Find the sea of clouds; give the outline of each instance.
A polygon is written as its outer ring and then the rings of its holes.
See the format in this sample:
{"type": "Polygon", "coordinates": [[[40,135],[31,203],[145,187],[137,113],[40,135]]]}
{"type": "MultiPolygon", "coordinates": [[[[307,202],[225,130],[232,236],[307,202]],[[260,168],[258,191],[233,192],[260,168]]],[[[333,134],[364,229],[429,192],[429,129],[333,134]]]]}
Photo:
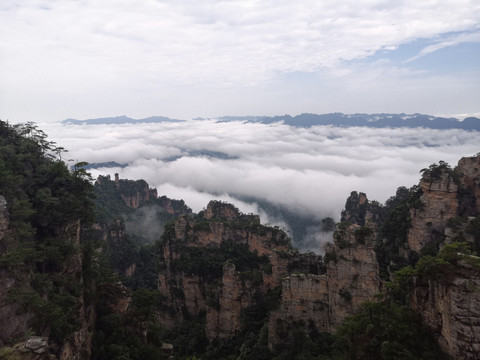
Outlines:
{"type": "MultiPolygon", "coordinates": [[[[350,191],[364,191],[370,200],[383,202],[393,195],[398,187],[418,184],[421,169],[443,159],[454,167],[462,156],[475,156],[480,150],[480,133],[460,130],[404,129],[343,128],[328,126],[319,126],[308,128],[296,128],[279,123],[267,124],[236,122],[217,122],[213,120],[191,120],[186,122],[125,125],[73,125],[45,124],[40,126],[58,146],[63,146],[70,151],[63,156],[75,162],[99,163],[113,161],[123,166],[92,169],[92,176],[117,174],[124,179],[144,179],[162,195],[183,200],[196,212],[202,210],[212,198],[232,202],[244,213],[260,213],[262,221],[289,227],[279,218],[269,218],[257,203],[266,202],[293,211],[300,216],[320,221],[328,216],[338,220],[350,191]]],[[[321,244],[330,238],[313,226],[307,230],[301,245],[310,250],[322,251],[321,244]]]]}

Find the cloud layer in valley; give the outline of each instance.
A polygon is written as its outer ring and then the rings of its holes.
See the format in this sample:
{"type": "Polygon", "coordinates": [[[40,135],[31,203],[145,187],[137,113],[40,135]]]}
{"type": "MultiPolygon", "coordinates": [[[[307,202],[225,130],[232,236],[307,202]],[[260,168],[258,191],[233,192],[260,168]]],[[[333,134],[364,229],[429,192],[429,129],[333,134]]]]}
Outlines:
{"type": "MultiPolygon", "coordinates": [[[[69,150],[65,157],[92,163],[114,161],[124,167],[100,168],[92,171],[93,176],[119,173],[121,178],[144,179],[162,195],[183,200],[197,213],[212,199],[219,199],[235,203],[243,212],[259,212],[259,204],[265,202],[287,208],[300,216],[319,220],[328,216],[337,220],[350,192],[355,190],[367,193],[369,199],[383,202],[395,193],[397,187],[417,185],[420,177],[419,170],[443,159],[454,167],[461,156],[473,156],[479,151],[480,133],[459,130],[342,128],[321,126],[309,128],[296,128],[278,123],[269,125],[237,122],[217,123],[212,120],[171,123],[107,126],[103,125],[81,126],[69,125],[42,126],[52,139],[69,150]]],[[[263,221],[279,222],[283,219],[268,219],[263,213],[263,221]]],[[[310,231],[309,238],[314,239],[316,235],[310,231]]]]}

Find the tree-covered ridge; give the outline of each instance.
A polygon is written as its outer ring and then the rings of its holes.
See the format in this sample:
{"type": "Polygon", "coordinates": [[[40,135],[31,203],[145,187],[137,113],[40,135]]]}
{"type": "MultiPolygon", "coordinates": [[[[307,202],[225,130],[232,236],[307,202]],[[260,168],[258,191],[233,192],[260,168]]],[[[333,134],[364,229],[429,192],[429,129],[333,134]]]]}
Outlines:
{"type": "Polygon", "coordinates": [[[141,287],[152,289],[156,288],[156,279],[158,272],[156,243],[161,237],[165,224],[181,214],[191,214],[191,209],[181,200],[176,200],[163,196],[158,197],[156,189],[150,188],[148,183],[143,180],[135,180],[119,179],[116,173],[114,181],[108,176],[99,176],[94,184],[95,204],[97,212],[96,220],[99,227],[104,231],[106,240],[103,246],[104,254],[108,257],[113,270],[117,273],[122,282],[135,290],[141,287]]]}
{"type": "Polygon", "coordinates": [[[16,282],[7,295],[7,301],[17,306],[20,313],[30,313],[28,326],[37,334],[46,333],[60,346],[66,337],[79,328],[78,315],[85,289],[82,277],[82,266],[76,266],[81,255],[86,227],[92,224],[94,220],[93,188],[89,174],[82,167],[80,162],[71,171],[62,160],[61,154],[65,149],[56,147],[54,143],[47,140],[47,136],[32,123],[12,126],[0,120],[0,195],[5,198],[10,222],[9,230],[0,240],[0,268],[8,273],[16,282]]]}

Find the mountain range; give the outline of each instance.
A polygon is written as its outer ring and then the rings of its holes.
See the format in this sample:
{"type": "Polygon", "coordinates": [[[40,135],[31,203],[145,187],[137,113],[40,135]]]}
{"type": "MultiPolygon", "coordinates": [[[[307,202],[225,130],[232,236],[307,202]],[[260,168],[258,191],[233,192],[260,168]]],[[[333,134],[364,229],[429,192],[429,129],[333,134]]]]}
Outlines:
{"type": "MultiPolygon", "coordinates": [[[[394,128],[413,128],[448,129],[461,129],[469,131],[480,131],[480,119],[476,117],[468,117],[461,121],[459,119],[451,117],[441,117],[423,114],[407,114],[403,113],[397,114],[384,113],[378,114],[366,114],[362,113],[352,114],[335,113],[321,114],[304,113],[294,116],[288,115],[270,116],[224,116],[213,119],[219,122],[225,122],[240,121],[250,123],[264,123],[262,124],[281,123],[296,127],[306,127],[327,125],[331,126],[346,127],[394,128]]],[[[181,122],[186,120],[171,119],[163,116],[156,116],[140,119],[134,119],[123,115],[123,116],[99,118],[83,120],[71,119],[62,120],[62,124],[69,125],[129,124],[171,122],[181,122]]],[[[205,118],[196,118],[193,120],[208,120],[205,118]]]]}

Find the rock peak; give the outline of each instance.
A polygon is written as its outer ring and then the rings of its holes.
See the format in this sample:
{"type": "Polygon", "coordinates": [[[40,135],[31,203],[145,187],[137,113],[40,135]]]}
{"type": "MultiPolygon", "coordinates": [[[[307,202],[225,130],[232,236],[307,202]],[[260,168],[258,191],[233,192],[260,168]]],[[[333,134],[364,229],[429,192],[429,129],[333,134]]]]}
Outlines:
{"type": "Polygon", "coordinates": [[[206,220],[216,219],[224,221],[232,221],[236,219],[241,215],[239,210],[232,204],[219,201],[210,201],[205,211],[204,216],[206,220]]]}

